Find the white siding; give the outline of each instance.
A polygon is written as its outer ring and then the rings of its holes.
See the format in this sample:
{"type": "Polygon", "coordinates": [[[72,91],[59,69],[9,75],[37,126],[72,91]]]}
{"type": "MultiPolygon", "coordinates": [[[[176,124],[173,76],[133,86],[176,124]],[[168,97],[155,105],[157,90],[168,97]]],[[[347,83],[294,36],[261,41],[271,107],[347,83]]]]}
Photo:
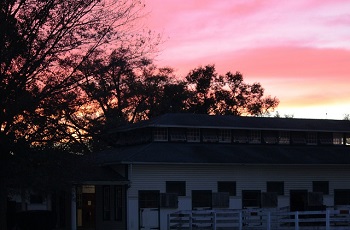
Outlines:
{"type": "Polygon", "coordinates": [[[306,189],[312,192],[312,181],[329,181],[330,195],[333,195],[333,189],[350,189],[350,167],[346,166],[252,166],[215,166],[167,165],[132,165],[133,169],[129,179],[132,181],[129,191],[130,196],[137,196],[139,190],[160,190],[160,192],[165,192],[165,181],[186,181],[186,193],[189,197],[192,190],[204,189],[208,190],[217,191],[217,181],[236,181],[237,191],[237,196],[241,196],[241,190],[258,189],[262,191],[266,191],[266,181],[284,181],[285,191],[285,195],[288,196],[291,189],[306,189]]]}
{"type": "MultiPolygon", "coordinates": [[[[324,195],[324,205],[333,206],[333,189],[350,189],[350,168],[347,166],[308,166],[278,165],[274,166],[260,165],[243,165],[231,166],[219,165],[215,166],[209,165],[205,166],[191,165],[132,165],[132,170],[129,171],[131,186],[128,190],[128,199],[133,201],[128,203],[134,205],[138,195],[138,190],[158,190],[162,193],[166,192],[166,186],[165,181],[186,181],[186,197],[179,197],[179,209],[165,209],[161,210],[161,229],[166,229],[166,222],[165,213],[191,209],[191,190],[212,190],[212,192],[217,192],[217,181],[236,181],[236,196],[230,198],[230,208],[241,208],[241,202],[242,190],[257,190],[266,191],[266,181],[284,181],[284,196],[279,196],[279,206],[281,207],[289,205],[289,191],[295,189],[304,189],[312,192],[312,181],[329,181],[329,195],[324,195]]],[[[128,224],[131,230],[138,225],[138,218],[130,218],[131,223],[128,224]]],[[[138,217],[137,208],[134,207],[129,210],[128,216],[138,217]]]]}

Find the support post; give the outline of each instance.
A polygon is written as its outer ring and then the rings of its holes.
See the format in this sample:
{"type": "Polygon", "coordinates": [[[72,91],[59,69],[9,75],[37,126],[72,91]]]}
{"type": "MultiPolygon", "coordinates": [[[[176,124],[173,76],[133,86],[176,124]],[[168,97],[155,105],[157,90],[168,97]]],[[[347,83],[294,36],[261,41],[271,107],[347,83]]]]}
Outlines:
{"type": "Polygon", "coordinates": [[[71,192],[71,230],[76,230],[77,228],[77,216],[76,211],[77,213],[76,202],[76,190],[75,186],[73,186],[71,192]]]}
{"type": "Polygon", "coordinates": [[[326,230],[330,230],[330,210],[326,210],[326,230]]]}
{"type": "Polygon", "coordinates": [[[193,228],[192,223],[192,212],[190,212],[189,217],[189,229],[192,230],[192,226],[193,228]]]}
{"type": "Polygon", "coordinates": [[[295,213],[295,230],[299,230],[299,214],[297,210],[295,213]]]}
{"type": "Polygon", "coordinates": [[[242,230],[243,228],[242,212],[243,211],[240,211],[238,216],[239,220],[239,230],[242,230]]]}
{"type": "Polygon", "coordinates": [[[267,215],[267,230],[271,230],[271,212],[268,212],[267,215]]]}
{"type": "Polygon", "coordinates": [[[212,221],[213,221],[212,225],[213,223],[213,230],[216,230],[216,213],[214,210],[212,213],[213,217],[212,221]]]}

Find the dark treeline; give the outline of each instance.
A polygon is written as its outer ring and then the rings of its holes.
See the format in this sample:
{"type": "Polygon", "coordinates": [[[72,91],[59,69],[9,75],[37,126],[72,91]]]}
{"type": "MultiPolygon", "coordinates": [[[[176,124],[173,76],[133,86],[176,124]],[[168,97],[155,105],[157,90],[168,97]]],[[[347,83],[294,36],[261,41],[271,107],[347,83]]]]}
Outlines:
{"type": "Polygon", "coordinates": [[[243,81],[243,76],[239,72],[222,74],[216,72],[214,65],[195,67],[185,76],[176,76],[172,68],[160,68],[151,63],[162,37],[139,26],[138,19],[143,17],[144,3],[137,0],[63,0],[2,0],[0,4],[0,109],[0,229],[6,229],[6,200],[8,187],[24,189],[29,186],[41,185],[49,181],[59,181],[50,177],[49,171],[58,174],[63,164],[56,153],[75,153],[84,154],[95,150],[96,143],[107,130],[129,123],[135,122],[170,112],[181,112],[242,115],[263,115],[274,109],[278,104],[278,99],[264,95],[264,88],[258,83],[248,84],[243,81]],[[43,181],[32,181],[33,177],[43,181]]]}

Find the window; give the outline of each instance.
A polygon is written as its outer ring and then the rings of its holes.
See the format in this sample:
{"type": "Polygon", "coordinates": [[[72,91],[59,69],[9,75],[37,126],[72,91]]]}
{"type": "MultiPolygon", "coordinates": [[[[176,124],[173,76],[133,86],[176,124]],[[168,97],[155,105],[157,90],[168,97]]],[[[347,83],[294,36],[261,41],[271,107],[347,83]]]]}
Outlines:
{"type": "Polygon", "coordinates": [[[184,181],[166,181],[166,193],[174,193],[178,195],[179,196],[186,196],[186,182],[184,181]]]}
{"type": "Polygon", "coordinates": [[[230,143],[231,141],[231,130],[225,129],[221,129],[219,132],[219,142],[226,143],[230,143]]]}
{"type": "Polygon", "coordinates": [[[287,131],[281,131],[279,132],[278,143],[281,144],[290,144],[290,133],[287,131]]]}
{"type": "Polygon", "coordinates": [[[249,143],[254,144],[260,144],[261,142],[261,131],[259,130],[251,130],[250,132],[249,139],[249,143]]]}
{"type": "Polygon", "coordinates": [[[292,132],[291,139],[292,139],[292,143],[295,144],[306,144],[306,142],[305,133],[303,132],[292,132]]]}
{"type": "Polygon", "coordinates": [[[256,207],[260,207],[261,201],[261,194],[260,190],[242,190],[242,206],[243,208],[256,207]]]}
{"type": "Polygon", "coordinates": [[[122,220],[123,204],[123,193],[122,186],[115,186],[115,216],[115,220],[119,220],[120,221],[122,220]]]}
{"type": "Polygon", "coordinates": [[[218,139],[217,130],[213,129],[204,129],[203,132],[203,142],[218,142],[218,139]]]}
{"type": "Polygon", "coordinates": [[[212,191],[210,190],[192,190],[192,209],[201,209],[205,208],[206,209],[210,209],[212,206],[212,191]]]}
{"type": "Polygon", "coordinates": [[[312,182],[313,186],[313,192],[320,192],[327,195],[329,194],[329,182],[327,181],[314,181],[312,182]]]}
{"type": "Polygon", "coordinates": [[[140,190],[139,193],[139,208],[159,208],[160,194],[159,190],[140,190]]]}
{"type": "Polygon", "coordinates": [[[346,134],[345,139],[345,143],[346,145],[350,145],[350,134],[346,134]]]}
{"type": "Polygon", "coordinates": [[[309,145],[317,145],[317,133],[315,132],[307,132],[307,133],[306,137],[307,135],[306,143],[309,145]]]}
{"type": "Polygon", "coordinates": [[[246,130],[236,130],[234,131],[234,135],[233,137],[234,143],[247,143],[248,141],[248,135],[246,130]]]}
{"type": "Polygon", "coordinates": [[[155,128],[154,131],[154,140],[157,141],[167,141],[168,139],[168,132],[167,128],[155,128]]]}
{"type": "Polygon", "coordinates": [[[190,142],[200,142],[200,130],[195,128],[190,128],[192,129],[188,129],[187,132],[187,141],[190,142]]]}
{"type": "Polygon", "coordinates": [[[272,131],[264,131],[263,134],[263,140],[265,144],[277,144],[278,142],[277,133],[272,131]]]}
{"type": "Polygon", "coordinates": [[[284,195],[284,182],[276,181],[269,181],[266,183],[267,189],[265,190],[269,193],[277,193],[277,195],[284,195]]]}
{"type": "Polygon", "coordinates": [[[343,145],[343,134],[341,133],[333,133],[333,144],[336,145],[343,145]]]}
{"type": "Polygon", "coordinates": [[[231,196],[236,196],[236,182],[232,181],[219,181],[217,185],[218,185],[218,192],[226,192],[231,196]]]}
{"type": "Polygon", "coordinates": [[[334,192],[334,205],[350,205],[350,189],[335,189],[334,192]]]}
{"type": "Polygon", "coordinates": [[[173,141],[186,141],[186,130],[184,129],[173,129],[171,130],[170,131],[170,140],[173,141]]]}
{"type": "Polygon", "coordinates": [[[333,135],[332,133],[322,132],[323,133],[319,133],[319,140],[320,144],[325,145],[329,145],[333,144],[333,135]]]}
{"type": "Polygon", "coordinates": [[[103,220],[110,220],[111,218],[111,208],[110,191],[110,186],[103,186],[103,220]]]}

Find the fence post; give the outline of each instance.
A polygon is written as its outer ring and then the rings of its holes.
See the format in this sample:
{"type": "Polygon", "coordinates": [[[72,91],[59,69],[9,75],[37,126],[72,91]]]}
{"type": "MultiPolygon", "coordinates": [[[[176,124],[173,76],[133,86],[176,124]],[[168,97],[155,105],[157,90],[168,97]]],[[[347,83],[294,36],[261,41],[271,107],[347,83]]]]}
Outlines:
{"type": "Polygon", "coordinates": [[[242,214],[243,211],[239,211],[239,216],[238,214],[239,222],[238,220],[239,224],[239,230],[242,230],[243,227],[242,214]]]}
{"type": "Polygon", "coordinates": [[[216,230],[216,212],[212,212],[213,216],[213,224],[212,222],[213,226],[213,230],[216,230]]]}
{"type": "Polygon", "coordinates": [[[271,230],[271,212],[268,212],[267,215],[267,230],[271,230]]]}
{"type": "Polygon", "coordinates": [[[330,230],[330,210],[326,210],[326,230],[330,230]]]}
{"type": "Polygon", "coordinates": [[[189,230],[192,230],[192,212],[190,212],[189,217],[189,230]]]}
{"type": "Polygon", "coordinates": [[[299,230],[299,214],[297,210],[295,213],[295,230],[299,230]]]}

